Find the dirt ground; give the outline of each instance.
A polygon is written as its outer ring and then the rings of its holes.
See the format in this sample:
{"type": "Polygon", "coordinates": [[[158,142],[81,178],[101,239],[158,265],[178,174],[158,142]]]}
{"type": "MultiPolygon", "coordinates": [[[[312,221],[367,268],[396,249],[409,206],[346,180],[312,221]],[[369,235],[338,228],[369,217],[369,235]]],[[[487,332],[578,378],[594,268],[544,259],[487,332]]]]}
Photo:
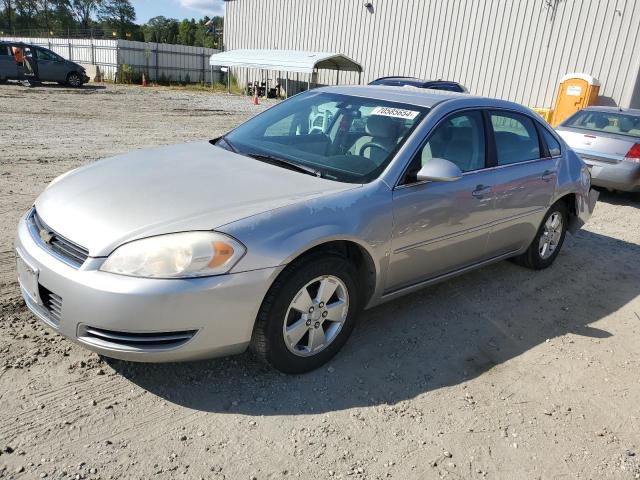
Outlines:
{"type": "Polygon", "coordinates": [[[640,197],[603,194],[589,225],[575,236],[569,237],[553,268],[535,273],[506,261],[457,278],[366,312],[343,352],[323,369],[301,376],[285,376],[265,368],[248,355],[196,363],[150,365],[104,360],[54,334],[26,310],[16,283],[12,241],[17,220],[51,179],[71,168],[129,149],[214,137],[262,109],[245,98],[217,94],[134,87],[91,87],[78,91],[64,88],[0,85],[0,478],[317,479],[475,479],[639,479],[640,467],[640,197]]]}

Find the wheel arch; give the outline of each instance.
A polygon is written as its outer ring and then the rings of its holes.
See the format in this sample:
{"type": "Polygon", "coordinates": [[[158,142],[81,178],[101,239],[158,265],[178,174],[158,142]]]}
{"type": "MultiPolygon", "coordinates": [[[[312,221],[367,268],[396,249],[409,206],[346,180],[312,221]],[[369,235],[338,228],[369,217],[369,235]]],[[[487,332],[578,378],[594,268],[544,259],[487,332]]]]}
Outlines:
{"type": "Polygon", "coordinates": [[[574,234],[583,224],[579,217],[578,210],[579,212],[578,198],[575,192],[568,192],[558,197],[554,203],[554,204],[560,201],[563,201],[567,207],[568,218],[568,222],[567,229],[570,233],[574,234]]]}
{"type": "MultiPolygon", "coordinates": [[[[358,277],[363,297],[363,305],[367,305],[373,297],[380,280],[380,268],[374,260],[374,256],[369,247],[356,239],[336,237],[337,238],[328,238],[317,241],[313,245],[309,245],[293,254],[284,262],[288,265],[302,261],[314,255],[329,254],[336,254],[343,257],[347,260],[352,262],[358,271],[358,277]]],[[[282,275],[286,268],[278,275],[282,275]]]]}

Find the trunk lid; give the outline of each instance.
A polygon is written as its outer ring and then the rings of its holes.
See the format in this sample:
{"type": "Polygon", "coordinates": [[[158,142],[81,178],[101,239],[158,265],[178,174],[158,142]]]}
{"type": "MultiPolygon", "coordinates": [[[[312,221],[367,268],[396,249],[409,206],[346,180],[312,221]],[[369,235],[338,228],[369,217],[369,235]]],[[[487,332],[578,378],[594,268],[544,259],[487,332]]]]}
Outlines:
{"type": "Polygon", "coordinates": [[[614,164],[618,163],[623,160],[635,143],[639,141],[638,137],[633,137],[612,133],[591,131],[564,127],[556,128],[557,132],[565,141],[586,163],[591,164],[595,162],[614,164]]]}

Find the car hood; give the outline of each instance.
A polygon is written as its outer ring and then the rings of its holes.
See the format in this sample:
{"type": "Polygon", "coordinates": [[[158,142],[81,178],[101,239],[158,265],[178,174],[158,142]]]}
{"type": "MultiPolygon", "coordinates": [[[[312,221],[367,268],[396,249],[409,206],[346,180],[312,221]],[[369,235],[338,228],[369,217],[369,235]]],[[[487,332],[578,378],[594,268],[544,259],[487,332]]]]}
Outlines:
{"type": "Polygon", "coordinates": [[[37,199],[35,205],[40,217],[49,227],[68,239],[88,249],[91,256],[106,256],[120,244],[134,239],[166,233],[194,230],[210,230],[235,221],[310,198],[353,188],[358,186],[315,177],[269,164],[216,147],[207,142],[199,142],[137,151],[97,162],[70,172],[53,182],[37,199]]]}

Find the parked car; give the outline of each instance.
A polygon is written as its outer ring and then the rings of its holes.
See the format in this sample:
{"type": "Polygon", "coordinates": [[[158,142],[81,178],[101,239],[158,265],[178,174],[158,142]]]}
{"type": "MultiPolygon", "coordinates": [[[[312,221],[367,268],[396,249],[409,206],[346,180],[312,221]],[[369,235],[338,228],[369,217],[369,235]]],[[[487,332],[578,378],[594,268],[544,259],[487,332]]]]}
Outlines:
{"type": "Polygon", "coordinates": [[[457,82],[441,80],[426,80],[410,77],[393,76],[391,77],[381,77],[369,83],[369,85],[403,86],[411,86],[420,88],[441,90],[462,93],[468,93],[468,90],[463,86],[457,82]]]}
{"type": "Polygon", "coordinates": [[[73,170],[52,181],[19,222],[16,243],[18,276],[26,304],[40,319],[61,334],[102,355],[136,361],[190,360],[242,352],[249,346],[261,358],[283,372],[302,372],[318,367],[335,355],[349,337],[360,311],[469,270],[511,257],[533,270],[549,267],[559,254],[567,231],[576,231],[590,215],[595,202],[586,165],[537,115],[516,103],[477,97],[364,86],[315,88],[277,104],[216,140],[130,152],[73,170]],[[331,112],[331,121],[316,125],[317,111],[331,112]]]}
{"type": "Polygon", "coordinates": [[[90,80],[82,66],[74,62],[65,59],[46,48],[20,42],[14,42],[0,41],[0,83],[9,80],[25,80],[43,82],[55,82],[75,87],[80,87],[90,80]]]}
{"type": "Polygon", "coordinates": [[[640,110],[611,107],[589,107],[577,112],[559,125],[556,129],[558,133],[566,142],[585,162],[590,167],[593,185],[615,190],[634,192],[640,192],[640,110]]]}

